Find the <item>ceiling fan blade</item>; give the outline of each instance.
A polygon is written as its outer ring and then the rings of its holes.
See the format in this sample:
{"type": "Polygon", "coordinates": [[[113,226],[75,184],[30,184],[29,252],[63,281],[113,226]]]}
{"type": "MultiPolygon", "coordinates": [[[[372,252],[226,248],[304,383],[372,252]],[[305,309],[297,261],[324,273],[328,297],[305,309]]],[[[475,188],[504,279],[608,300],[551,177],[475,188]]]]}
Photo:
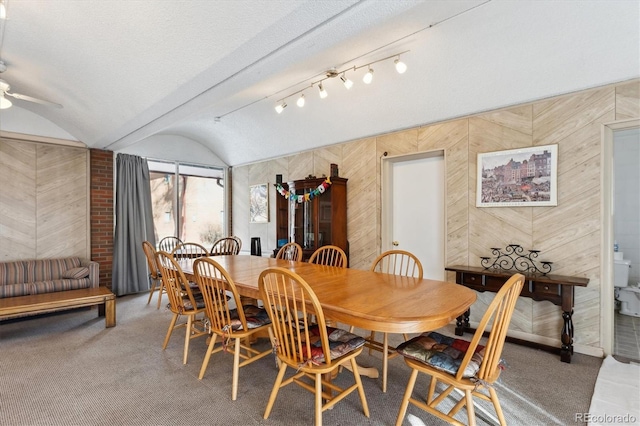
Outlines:
{"type": "Polygon", "coordinates": [[[51,106],[57,108],[62,108],[62,105],[52,102],[17,93],[13,93],[5,92],[5,95],[10,96],[16,99],[32,102],[37,103],[44,105],[51,106]]]}

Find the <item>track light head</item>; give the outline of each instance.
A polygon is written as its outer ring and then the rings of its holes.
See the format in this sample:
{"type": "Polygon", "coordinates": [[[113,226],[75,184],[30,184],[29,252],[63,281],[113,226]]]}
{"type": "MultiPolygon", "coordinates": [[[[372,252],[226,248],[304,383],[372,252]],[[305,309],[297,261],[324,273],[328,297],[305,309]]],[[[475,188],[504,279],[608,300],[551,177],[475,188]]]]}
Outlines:
{"type": "Polygon", "coordinates": [[[407,70],[407,66],[404,62],[400,61],[400,59],[399,57],[394,61],[396,69],[399,74],[403,74],[407,70]]]}
{"type": "Polygon", "coordinates": [[[282,112],[287,106],[286,102],[284,101],[282,101],[282,103],[277,104],[275,108],[275,109],[278,114],[282,113],[282,112]]]}
{"type": "Polygon", "coordinates": [[[327,98],[328,94],[324,88],[322,83],[320,83],[318,87],[319,89],[319,94],[321,99],[327,98]]]}
{"type": "Polygon", "coordinates": [[[12,106],[12,102],[4,96],[4,93],[0,92],[0,109],[6,109],[11,107],[12,106]]]}
{"type": "Polygon", "coordinates": [[[353,83],[350,79],[346,78],[345,74],[343,73],[340,79],[343,83],[346,88],[346,89],[350,89],[353,85],[353,83]]]}
{"type": "Polygon", "coordinates": [[[366,84],[370,84],[372,82],[373,78],[373,69],[370,67],[369,67],[367,72],[364,76],[363,78],[363,82],[366,84]]]}
{"type": "Polygon", "coordinates": [[[298,107],[303,107],[305,104],[305,98],[304,94],[301,94],[301,95],[296,102],[298,107]]]}

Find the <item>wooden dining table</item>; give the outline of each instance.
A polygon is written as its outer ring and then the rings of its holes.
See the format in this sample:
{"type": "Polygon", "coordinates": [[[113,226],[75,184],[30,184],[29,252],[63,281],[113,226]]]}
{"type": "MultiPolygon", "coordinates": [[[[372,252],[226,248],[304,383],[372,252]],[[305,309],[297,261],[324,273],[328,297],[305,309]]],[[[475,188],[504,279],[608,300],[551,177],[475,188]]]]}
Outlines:
{"type": "MultiPolygon", "coordinates": [[[[260,299],[258,279],[261,272],[270,267],[281,267],[286,268],[300,275],[312,288],[321,304],[325,317],[335,321],[372,331],[394,333],[418,333],[438,329],[448,324],[464,313],[476,301],[476,292],[458,284],[435,280],[400,276],[356,269],[343,268],[248,255],[224,255],[211,257],[227,271],[234,282],[240,295],[249,298],[260,299]]],[[[179,263],[188,279],[194,280],[193,267],[194,259],[179,259],[179,263]]]]}

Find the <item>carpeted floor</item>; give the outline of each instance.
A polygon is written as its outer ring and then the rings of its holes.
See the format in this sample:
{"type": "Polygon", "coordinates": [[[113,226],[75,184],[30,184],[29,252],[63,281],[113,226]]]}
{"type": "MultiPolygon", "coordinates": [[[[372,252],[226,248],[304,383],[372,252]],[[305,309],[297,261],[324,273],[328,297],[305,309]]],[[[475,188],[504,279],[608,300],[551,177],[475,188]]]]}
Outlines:
{"type": "MultiPolygon", "coordinates": [[[[269,356],[240,370],[239,399],[231,402],[231,378],[232,356],[221,353],[213,356],[203,380],[197,378],[205,350],[205,339],[192,340],[188,365],[182,365],[183,333],[174,335],[166,351],[160,349],[170,318],[170,312],[146,304],[147,293],[117,298],[117,326],[106,330],[95,309],[73,311],[24,320],[0,323],[0,425],[168,425],[172,424],[209,425],[288,425],[313,424],[313,395],[298,387],[290,386],[281,390],[269,420],[262,417],[276,372],[274,360],[269,356]]],[[[507,343],[503,355],[509,365],[496,388],[509,425],[581,424],[575,414],[588,412],[596,378],[603,360],[575,353],[571,364],[561,363],[557,355],[507,343]]],[[[390,360],[388,393],[381,393],[381,379],[362,378],[370,409],[370,419],[363,415],[357,394],[353,394],[323,415],[325,425],[394,425],[409,373],[401,357],[390,360]]],[[[444,422],[411,406],[404,424],[440,425],[444,422]]],[[[366,366],[380,366],[379,353],[370,356],[364,351],[358,362],[366,366]]],[[[353,379],[346,370],[336,380],[338,384],[349,385],[353,379]]],[[[415,391],[426,394],[428,379],[420,377],[415,391]]],[[[476,410],[480,425],[488,421],[476,410]]],[[[257,343],[266,347],[267,340],[257,343]]],[[[463,413],[459,420],[467,422],[463,413]]]]}

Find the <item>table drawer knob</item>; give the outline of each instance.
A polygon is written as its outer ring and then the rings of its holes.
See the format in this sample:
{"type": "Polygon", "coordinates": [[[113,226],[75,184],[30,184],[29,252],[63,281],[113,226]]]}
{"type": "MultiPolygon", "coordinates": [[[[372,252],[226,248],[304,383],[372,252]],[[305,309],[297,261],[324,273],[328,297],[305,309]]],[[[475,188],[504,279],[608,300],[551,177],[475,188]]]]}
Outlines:
{"type": "Polygon", "coordinates": [[[549,286],[547,285],[545,285],[544,288],[545,290],[549,290],[549,286]]]}

